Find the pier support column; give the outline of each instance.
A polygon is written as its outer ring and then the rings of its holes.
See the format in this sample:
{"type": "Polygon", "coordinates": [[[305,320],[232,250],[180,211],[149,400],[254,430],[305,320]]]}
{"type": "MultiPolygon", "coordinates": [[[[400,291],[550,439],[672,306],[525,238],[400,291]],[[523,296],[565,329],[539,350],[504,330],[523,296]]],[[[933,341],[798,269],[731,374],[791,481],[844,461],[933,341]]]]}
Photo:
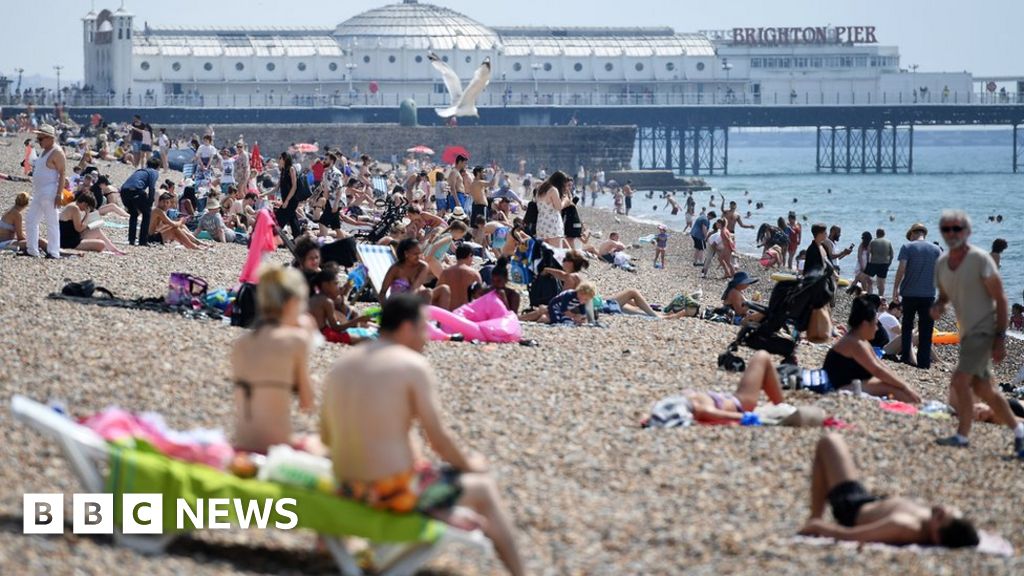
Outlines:
{"type": "Polygon", "coordinates": [[[816,172],[820,173],[822,164],[821,163],[821,143],[822,133],[821,126],[816,126],[816,172]]]}
{"type": "Polygon", "coordinates": [[[1024,144],[1019,134],[1019,124],[1014,124],[1012,129],[1013,137],[1013,158],[1012,167],[1014,173],[1019,173],[1022,166],[1022,160],[1024,160],[1024,144]]]}

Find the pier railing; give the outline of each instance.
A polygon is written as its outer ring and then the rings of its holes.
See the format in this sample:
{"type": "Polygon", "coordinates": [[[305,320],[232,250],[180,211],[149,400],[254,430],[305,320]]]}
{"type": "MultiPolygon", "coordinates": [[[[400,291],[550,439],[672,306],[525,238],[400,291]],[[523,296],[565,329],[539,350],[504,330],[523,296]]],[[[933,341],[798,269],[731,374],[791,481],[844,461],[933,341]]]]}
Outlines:
{"type": "MultiPolygon", "coordinates": [[[[678,93],[668,92],[628,91],[614,93],[572,92],[496,92],[492,84],[491,90],[481,95],[477,102],[477,107],[505,107],[556,106],[572,107],[685,106],[822,106],[851,105],[861,106],[884,105],[992,105],[1024,104],[1024,92],[858,92],[854,91],[765,93],[718,91],[678,93]]],[[[407,99],[411,99],[421,107],[448,106],[451,102],[446,94],[429,93],[359,92],[346,92],[301,94],[288,92],[276,93],[272,91],[259,93],[203,95],[197,93],[185,94],[102,94],[78,93],[66,94],[61,100],[66,106],[129,107],[145,108],[169,106],[207,108],[241,107],[246,108],[395,107],[407,99]]],[[[57,104],[56,94],[48,93],[22,97],[0,94],[0,105],[21,105],[52,106],[57,104]]]]}

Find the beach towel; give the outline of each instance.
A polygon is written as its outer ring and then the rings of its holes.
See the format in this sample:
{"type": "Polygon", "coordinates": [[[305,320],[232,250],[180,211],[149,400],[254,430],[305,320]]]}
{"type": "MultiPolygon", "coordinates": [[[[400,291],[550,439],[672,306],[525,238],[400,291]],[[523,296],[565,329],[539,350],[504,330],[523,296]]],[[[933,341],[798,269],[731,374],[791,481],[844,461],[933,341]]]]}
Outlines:
{"type": "MultiPolygon", "coordinates": [[[[205,466],[173,460],[142,445],[137,449],[128,449],[114,445],[111,450],[110,467],[106,491],[114,494],[115,518],[121,518],[122,495],[133,493],[160,493],[163,497],[163,529],[165,534],[177,533],[176,500],[181,497],[193,505],[201,498],[208,503],[210,498],[239,499],[243,510],[256,506],[262,511],[268,499],[275,501],[285,498],[293,498],[296,505],[288,507],[297,517],[296,527],[310,529],[325,535],[362,537],[377,542],[436,542],[445,532],[445,524],[415,514],[399,515],[374,510],[364,505],[320,492],[281,484],[241,478],[205,466]]],[[[291,519],[280,515],[270,506],[269,525],[279,522],[287,524],[291,519]]],[[[234,506],[229,506],[228,520],[235,524],[240,523],[234,506]]],[[[185,526],[192,526],[191,520],[186,513],[183,518],[185,526]]]]}
{"type": "MultiPolygon", "coordinates": [[[[798,536],[793,537],[793,543],[817,546],[837,546],[852,550],[865,551],[882,551],[924,554],[948,552],[948,549],[940,547],[915,545],[899,546],[877,543],[864,543],[838,540],[826,537],[798,536]]],[[[1011,543],[1000,535],[990,532],[978,530],[979,544],[974,550],[978,553],[1004,557],[1013,557],[1015,552],[1011,543]]]]}
{"type": "Polygon", "coordinates": [[[903,402],[895,401],[881,401],[879,404],[880,408],[886,411],[901,414],[912,415],[916,415],[918,411],[917,407],[903,402]]]}
{"type": "Polygon", "coordinates": [[[248,254],[240,276],[239,281],[243,283],[258,284],[258,271],[263,255],[276,249],[276,245],[274,233],[274,221],[268,209],[262,209],[257,214],[256,221],[251,238],[248,254]]]}
{"type": "Polygon", "coordinates": [[[116,407],[110,407],[80,422],[86,427],[91,429],[107,441],[143,440],[164,455],[183,461],[204,464],[222,470],[230,460],[234,453],[221,430],[196,428],[188,431],[179,431],[169,428],[161,415],[151,412],[136,415],[116,407]]]}

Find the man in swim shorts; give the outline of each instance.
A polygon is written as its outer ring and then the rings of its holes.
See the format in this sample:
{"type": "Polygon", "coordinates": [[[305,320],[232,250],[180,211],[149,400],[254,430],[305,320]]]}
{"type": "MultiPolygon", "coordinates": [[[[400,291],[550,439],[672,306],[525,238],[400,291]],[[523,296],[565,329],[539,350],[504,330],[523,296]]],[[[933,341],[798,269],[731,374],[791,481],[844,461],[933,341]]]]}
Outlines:
{"type": "Polygon", "coordinates": [[[966,447],[973,420],[974,395],[990,406],[999,421],[1014,431],[1014,455],[1024,460],[1024,424],[1017,422],[1006,399],[993,385],[992,362],[1001,362],[1006,356],[1005,338],[1008,321],[1008,304],[997,267],[988,252],[967,243],[971,232],[971,219],[962,211],[944,211],[940,220],[940,232],[949,249],[939,257],[935,265],[935,279],[939,289],[939,297],[931,311],[932,318],[938,320],[944,312],[948,303],[952,301],[960,329],[959,358],[951,380],[951,387],[959,417],[959,424],[956,435],[938,440],[939,445],[959,447],[966,447]]]}
{"type": "Polygon", "coordinates": [[[840,540],[881,543],[895,545],[919,544],[956,548],[977,546],[979,539],[975,526],[954,509],[942,505],[928,506],[912,500],[896,496],[878,496],[870,493],[858,479],[859,474],[850,451],[841,436],[827,433],[818,442],[811,470],[811,516],[800,531],[800,535],[828,537],[840,540]],[[826,504],[830,505],[835,524],[823,520],[826,504]]]}
{"type": "Polygon", "coordinates": [[[320,424],[321,439],[328,448],[342,495],[359,500],[381,509],[402,513],[417,511],[464,528],[480,528],[491,540],[499,557],[512,575],[521,575],[524,570],[507,512],[498,494],[497,484],[487,472],[486,460],[479,454],[465,451],[459,447],[452,433],[442,421],[435,388],[436,378],[429,362],[422,354],[426,341],[426,322],[421,301],[413,295],[399,295],[388,300],[381,311],[379,340],[358,346],[335,363],[325,379],[320,424]],[[447,465],[437,466],[422,463],[410,434],[417,423],[433,450],[447,465]],[[472,511],[457,509],[454,505],[463,506],[472,511]]]}

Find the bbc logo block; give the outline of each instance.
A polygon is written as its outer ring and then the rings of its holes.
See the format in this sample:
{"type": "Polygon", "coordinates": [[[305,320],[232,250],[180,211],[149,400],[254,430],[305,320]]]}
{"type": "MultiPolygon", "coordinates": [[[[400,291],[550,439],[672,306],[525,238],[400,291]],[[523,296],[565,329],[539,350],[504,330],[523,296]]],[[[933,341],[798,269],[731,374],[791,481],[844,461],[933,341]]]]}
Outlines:
{"type": "MultiPolygon", "coordinates": [[[[72,509],[73,532],[77,534],[113,534],[115,524],[113,495],[108,493],[74,493],[72,509]]],[[[28,493],[23,496],[23,534],[64,534],[64,494],[28,493]]],[[[121,532],[125,534],[161,534],[163,530],[163,496],[158,494],[124,494],[122,500],[121,532]]]]}

